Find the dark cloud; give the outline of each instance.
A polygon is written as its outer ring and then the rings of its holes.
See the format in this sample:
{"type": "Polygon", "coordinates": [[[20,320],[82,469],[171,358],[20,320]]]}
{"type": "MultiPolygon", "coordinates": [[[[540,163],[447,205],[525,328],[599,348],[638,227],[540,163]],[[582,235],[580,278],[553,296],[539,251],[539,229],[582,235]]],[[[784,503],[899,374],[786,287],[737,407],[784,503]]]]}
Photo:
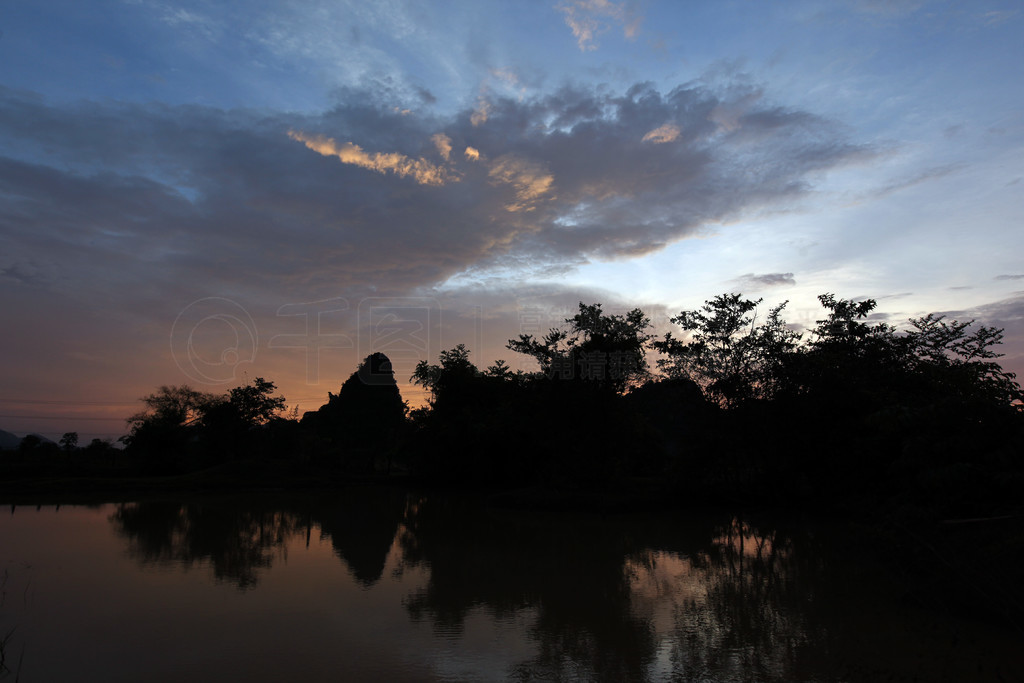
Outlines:
{"type": "Polygon", "coordinates": [[[1024,279],[1024,274],[1002,274],[995,277],[994,280],[999,281],[1012,281],[1024,279]]]}
{"type": "MultiPolygon", "coordinates": [[[[194,301],[220,296],[244,306],[260,329],[260,345],[277,334],[292,334],[298,318],[281,315],[282,307],[343,297],[352,312],[366,299],[429,293],[455,275],[482,284],[556,274],[592,259],[614,259],[649,253],[695,233],[701,226],[787,202],[812,187],[817,173],[866,158],[872,151],[850,143],[832,121],[769,103],[755,87],[687,85],[665,93],[643,83],[621,93],[572,86],[527,100],[495,99],[445,118],[416,111],[430,93],[420,92],[401,104],[401,87],[338,91],[336,107],[317,115],[195,106],[94,101],[55,104],[27,91],[0,90],[0,292],[6,310],[55,312],[7,335],[22,353],[40,391],[57,392],[65,378],[81,370],[81,358],[117,358],[132,381],[129,397],[175,379],[176,358],[167,350],[172,323],[194,301]],[[321,154],[288,132],[334,140],[339,150],[358,145],[360,157],[321,154]],[[387,170],[403,163],[444,170],[444,183],[424,184],[414,174],[387,170]]],[[[251,369],[275,377],[301,373],[303,360],[284,351],[263,355],[251,369]]],[[[353,343],[332,366],[346,376],[362,348],[353,343]]],[[[495,318],[498,339],[515,332],[517,318],[511,312],[495,318]]],[[[509,311],[521,295],[506,288],[491,296],[509,311]]],[[[83,386],[102,386],[110,367],[98,364],[83,386]]],[[[761,285],[792,283],[792,274],[758,275],[761,285]]],[[[449,320],[466,296],[446,302],[449,320]]],[[[356,334],[347,318],[338,334],[356,334]]]]}
{"type": "Polygon", "coordinates": [[[739,277],[734,280],[741,288],[756,290],[772,287],[781,286],[791,286],[796,284],[793,272],[787,273],[779,273],[759,274],[749,273],[739,277]]]}
{"type": "Polygon", "coordinates": [[[940,179],[963,170],[967,166],[958,164],[951,164],[927,169],[910,176],[891,180],[883,186],[871,191],[871,197],[876,199],[935,180],[940,179]]]}
{"type": "Polygon", "coordinates": [[[1019,292],[1012,296],[1001,300],[980,305],[964,310],[943,312],[948,318],[962,321],[973,320],[978,324],[997,328],[1003,330],[1004,344],[995,349],[1004,355],[998,360],[1004,369],[1016,373],[1019,377],[1024,376],[1024,346],[1021,342],[1024,338],[1024,293],[1019,292]]]}
{"type": "Polygon", "coordinates": [[[428,105],[436,104],[437,98],[429,89],[419,86],[415,87],[415,92],[423,102],[428,105]]]}
{"type": "Polygon", "coordinates": [[[619,96],[572,88],[524,102],[505,99],[491,103],[486,121],[474,126],[469,110],[445,122],[384,105],[373,92],[344,91],[344,103],[318,117],[201,108],[90,102],[55,107],[30,94],[4,91],[0,103],[0,128],[6,138],[19,141],[0,169],[9,204],[2,218],[17,247],[38,249],[34,241],[46,240],[55,256],[64,248],[85,249],[100,256],[118,253],[148,254],[179,273],[198,270],[203,279],[256,275],[278,288],[302,273],[302,284],[407,288],[437,283],[466,268],[521,257],[573,261],[583,257],[617,258],[650,252],[686,236],[701,226],[805,191],[813,173],[863,156],[866,150],[847,143],[830,123],[806,113],[759,105],[756,91],[721,96],[705,88],[679,88],[665,95],[642,83],[619,96]],[[289,130],[355,144],[368,155],[390,155],[442,165],[431,138],[441,133],[452,142],[451,180],[442,187],[429,187],[319,155],[288,137],[289,130]],[[679,137],[659,144],[643,140],[646,134],[668,125],[679,137]],[[467,146],[483,155],[479,162],[461,158],[467,146]]]}

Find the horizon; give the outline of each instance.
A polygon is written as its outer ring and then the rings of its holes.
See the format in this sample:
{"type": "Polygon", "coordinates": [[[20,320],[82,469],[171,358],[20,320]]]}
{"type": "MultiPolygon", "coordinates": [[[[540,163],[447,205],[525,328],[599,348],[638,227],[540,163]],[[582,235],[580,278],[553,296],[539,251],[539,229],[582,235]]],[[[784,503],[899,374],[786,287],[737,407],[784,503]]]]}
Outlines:
{"type": "Polygon", "coordinates": [[[718,4],[592,0],[470,3],[257,2],[240,9],[229,3],[108,0],[80,5],[45,0],[9,10],[0,37],[0,185],[6,201],[0,217],[0,305],[5,323],[0,428],[16,434],[79,432],[82,442],[126,433],[125,421],[158,386],[186,384],[216,394],[261,375],[302,412],[316,409],[374,350],[392,355],[402,397],[418,406],[423,392],[407,382],[414,364],[464,342],[481,369],[501,358],[524,370],[533,362],[503,348],[508,339],[558,326],[582,300],[614,313],[641,307],[664,332],[669,318],[726,291],[764,299],[760,312],[787,299],[786,320],[805,327],[821,315],[817,294],[878,301],[878,319],[897,325],[932,312],[1005,330],[1003,369],[1024,374],[1024,201],[1024,15],[1018,3],[988,0],[967,4],[929,0],[718,4]]]}

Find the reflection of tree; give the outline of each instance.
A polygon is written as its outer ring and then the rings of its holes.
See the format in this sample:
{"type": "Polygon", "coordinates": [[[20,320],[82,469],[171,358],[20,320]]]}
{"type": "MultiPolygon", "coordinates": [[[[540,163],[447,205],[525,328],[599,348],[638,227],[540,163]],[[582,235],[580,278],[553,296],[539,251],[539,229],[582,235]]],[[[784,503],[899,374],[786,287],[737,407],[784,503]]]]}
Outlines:
{"type": "Polygon", "coordinates": [[[787,681],[801,678],[796,672],[797,656],[814,636],[814,630],[808,627],[807,608],[815,603],[815,587],[821,576],[821,567],[800,564],[806,556],[794,551],[794,538],[773,527],[752,525],[737,518],[717,526],[711,543],[687,557],[701,588],[687,603],[677,606],[672,653],[673,667],[677,680],[706,680],[708,676],[723,680],[787,681]]]}
{"type": "Polygon", "coordinates": [[[213,503],[154,501],[120,505],[110,518],[119,533],[129,540],[129,552],[143,563],[177,564],[186,567],[204,563],[211,565],[216,579],[235,583],[241,590],[256,586],[260,572],[270,568],[275,557],[284,552],[287,541],[297,533],[309,538],[314,526],[319,527],[321,535],[329,537],[335,552],[361,584],[368,587],[379,580],[404,512],[406,493],[397,489],[351,488],[325,498],[308,499],[299,504],[281,500],[278,505],[238,500],[213,503]]]}
{"type": "Polygon", "coordinates": [[[274,508],[256,508],[234,504],[207,504],[155,501],[119,505],[111,518],[119,533],[129,540],[129,552],[143,563],[173,563],[188,567],[198,563],[209,563],[217,580],[233,582],[241,589],[250,589],[257,583],[259,570],[269,568],[276,554],[283,551],[287,539],[305,525],[301,516],[274,508]]]}
{"type": "Polygon", "coordinates": [[[631,572],[635,611],[653,623],[659,656],[657,677],[681,681],[933,680],[1002,680],[1017,647],[1004,642],[998,633],[983,631],[938,612],[910,609],[901,599],[906,591],[869,560],[848,527],[834,523],[820,529],[828,533],[819,535],[804,525],[782,526],[732,518],[711,527],[710,537],[679,532],[675,538],[643,534],[638,539],[646,549],[628,560],[627,569],[631,572]]]}
{"type": "Polygon", "coordinates": [[[295,535],[309,539],[317,526],[356,580],[367,588],[379,581],[397,538],[402,567],[422,567],[430,578],[404,600],[410,618],[431,622],[448,637],[483,614],[497,622],[529,623],[522,632],[532,641],[534,652],[502,673],[513,679],[588,680],[765,681],[856,680],[903,676],[925,680],[998,680],[1014,650],[956,629],[934,612],[908,614],[898,605],[899,587],[879,581],[844,531],[833,524],[823,536],[801,526],[781,526],[728,517],[714,521],[661,515],[620,516],[497,512],[455,496],[409,496],[401,490],[374,487],[333,492],[296,502],[139,503],[118,506],[110,520],[142,563],[208,564],[217,578],[250,589],[295,535]],[[968,667],[986,661],[986,676],[968,667]]]}
{"type": "Polygon", "coordinates": [[[432,498],[411,502],[401,540],[405,564],[430,566],[429,584],[407,599],[406,607],[414,619],[429,618],[447,631],[460,628],[471,609],[483,606],[499,619],[521,609],[532,608],[538,614],[530,635],[537,643],[536,657],[515,667],[510,675],[522,679],[643,680],[654,650],[649,626],[631,612],[629,585],[623,570],[624,558],[631,549],[629,535],[609,528],[604,519],[554,520],[540,517],[481,514],[480,510],[449,499],[432,498]]]}
{"type": "Polygon", "coordinates": [[[732,519],[716,524],[701,522],[682,523],[667,517],[610,518],[593,516],[537,517],[488,513],[446,499],[432,498],[411,502],[400,538],[406,564],[430,566],[429,584],[407,598],[406,607],[414,619],[429,619],[447,632],[459,629],[471,611],[482,607],[499,619],[522,609],[537,614],[530,633],[537,646],[535,656],[511,668],[510,677],[523,680],[671,680],[776,681],[828,679],[837,669],[827,658],[837,636],[822,605],[823,583],[831,579],[831,570],[809,534],[732,519]]]}
{"type": "Polygon", "coordinates": [[[330,537],[335,552],[349,567],[356,580],[368,588],[381,578],[389,552],[393,543],[405,510],[406,496],[404,491],[389,489],[353,489],[338,497],[331,505],[321,506],[312,514],[312,520],[319,524],[322,534],[330,537]]]}

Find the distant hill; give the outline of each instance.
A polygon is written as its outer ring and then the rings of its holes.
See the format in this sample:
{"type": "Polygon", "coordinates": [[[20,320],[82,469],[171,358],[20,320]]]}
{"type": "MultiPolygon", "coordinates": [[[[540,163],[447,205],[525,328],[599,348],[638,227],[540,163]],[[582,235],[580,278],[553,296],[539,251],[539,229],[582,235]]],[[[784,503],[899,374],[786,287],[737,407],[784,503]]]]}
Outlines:
{"type": "MultiPolygon", "coordinates": [[[[0,430],[0,449],[17,449],[24,438],[13,433],[4,430],[0,430]]],[[[55,443],[54,441],[38,433],[31,434],[39,438],[42,443],[55,443]]]]}
{"type": "Polygon", "coordinates": [[[0,449],[14,449],[18,447],[22,438],[12,433],[0,429],[0,449]]]}

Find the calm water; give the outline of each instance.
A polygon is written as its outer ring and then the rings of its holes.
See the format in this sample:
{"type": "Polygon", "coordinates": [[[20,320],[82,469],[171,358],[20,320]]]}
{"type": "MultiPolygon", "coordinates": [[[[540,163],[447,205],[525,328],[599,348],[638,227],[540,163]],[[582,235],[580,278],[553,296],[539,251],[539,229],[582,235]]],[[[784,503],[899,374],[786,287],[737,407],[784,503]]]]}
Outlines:
{"type": "Polygon", "coordinates": [[[4,679],[23,681],[209,681],[650,680],[718,681],[1013,680],[1020,675],[1019,635],[963,621],[905,603],[877,567],[850,550],[838,530],[758,523],[726,515],[716,517],[522,513],[488,509],[463,499],[378,488],[296,498],[215,498],[82,506],[14,507],[0,519],[0,639],[7,635],[4,679]]]}

